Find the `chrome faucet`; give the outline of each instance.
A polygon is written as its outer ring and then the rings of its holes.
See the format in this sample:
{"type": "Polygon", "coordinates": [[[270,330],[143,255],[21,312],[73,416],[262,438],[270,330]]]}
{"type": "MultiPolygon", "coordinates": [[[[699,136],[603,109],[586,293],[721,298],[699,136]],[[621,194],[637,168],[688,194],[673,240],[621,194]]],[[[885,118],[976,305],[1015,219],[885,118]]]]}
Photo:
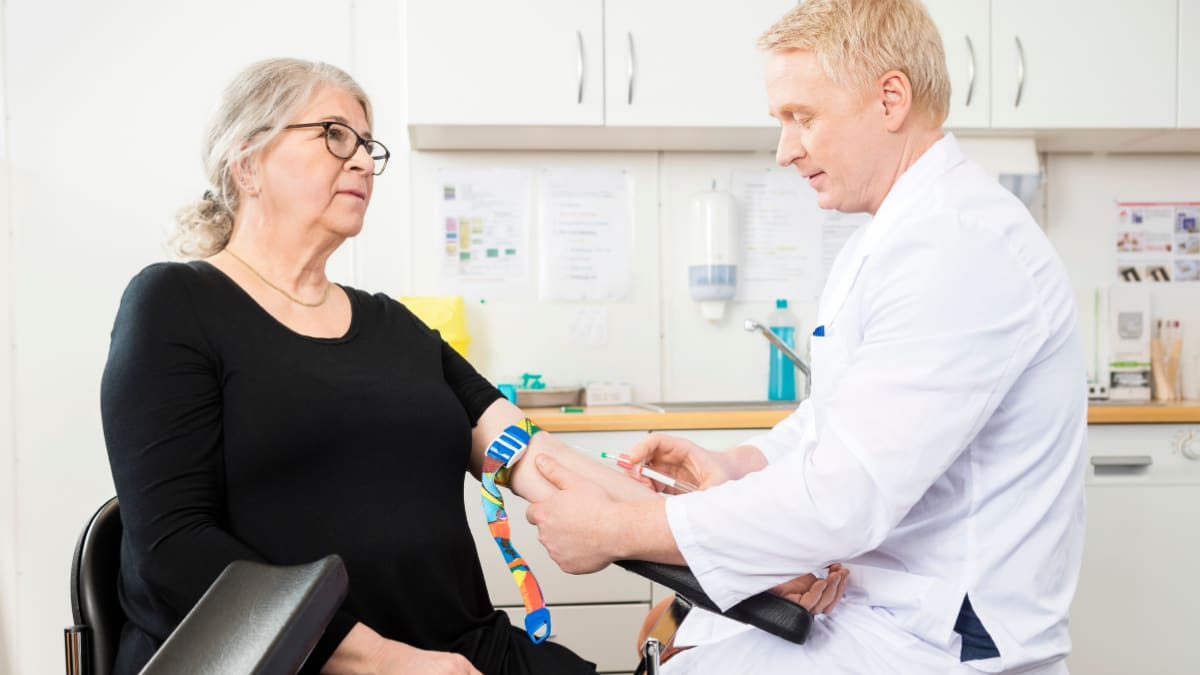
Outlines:
{"type": "Polygon", "coordinates": [[[809,365],[791,348],[767,327],[752,319],[745,319],[744,329],[749,332],[760,332],[769,342],[780,350],[795,366],[805,377],[804,393],[805,400],[810,396],[811,388],[811,371],[809,365]]]}

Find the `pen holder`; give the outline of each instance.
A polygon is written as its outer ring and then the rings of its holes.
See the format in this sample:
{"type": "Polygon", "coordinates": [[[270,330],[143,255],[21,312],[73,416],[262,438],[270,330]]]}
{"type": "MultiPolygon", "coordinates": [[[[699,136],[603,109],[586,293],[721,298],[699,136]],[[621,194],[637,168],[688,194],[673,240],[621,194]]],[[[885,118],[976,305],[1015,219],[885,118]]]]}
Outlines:
{"type": "Polygon", "coordinates": [[[1178,388],[1180,365],[1180,356],[1182,341],[1178,339],[1167,340],[1155,337],[1151,341],[1152,400],[1157,401],[1171,401],[1180,399],[1178,388]]]}

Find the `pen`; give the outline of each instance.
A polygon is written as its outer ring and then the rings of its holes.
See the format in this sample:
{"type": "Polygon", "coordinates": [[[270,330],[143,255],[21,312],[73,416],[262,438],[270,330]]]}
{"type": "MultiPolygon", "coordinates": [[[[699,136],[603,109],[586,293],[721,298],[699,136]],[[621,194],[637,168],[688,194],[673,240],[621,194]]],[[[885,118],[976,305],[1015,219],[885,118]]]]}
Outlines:
{"type": "Polygon", "coordinates": [[[633,464],[627,454],[616,456],[601,451],[600,456],[606,459],[615,460],[620,467],[631,471],[636,475],[645,477],[669,487],[673,488],[680,493],[687,493],[696,491],[697,487],[689,482],[671,477],[656,471],[642,464],[633,464]]]}
{"type": "Polygon", "coordinates": [[[560,413],[584,413],[584,407],[573,406],[560,406],[560,413]]]}

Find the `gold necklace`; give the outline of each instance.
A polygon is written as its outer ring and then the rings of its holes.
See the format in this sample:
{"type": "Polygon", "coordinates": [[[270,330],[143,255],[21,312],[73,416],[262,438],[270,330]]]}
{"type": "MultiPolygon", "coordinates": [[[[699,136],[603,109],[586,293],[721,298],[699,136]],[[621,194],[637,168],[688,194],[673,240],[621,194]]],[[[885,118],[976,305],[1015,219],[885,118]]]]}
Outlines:
{"type": "Polygon", "coordinates": [[[264,283],[271,288],[280,293],[293,302],[306,307],[314,308],[323,305],[327,300],[332,283],[327,281],[323,294],[320,300],[316,302],[307,302],[299,299],[272,283],[247,262],[227,248],[223,249],[232,257],[240,262],[264,283]]]}

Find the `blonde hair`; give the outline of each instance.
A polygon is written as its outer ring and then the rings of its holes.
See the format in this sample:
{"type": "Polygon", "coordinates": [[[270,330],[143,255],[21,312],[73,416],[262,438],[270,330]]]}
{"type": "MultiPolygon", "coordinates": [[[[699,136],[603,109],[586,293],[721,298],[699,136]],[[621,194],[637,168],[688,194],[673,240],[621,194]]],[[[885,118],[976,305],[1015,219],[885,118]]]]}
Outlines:
{"type": "Polygon", "coordinates": [[[912,85],[914,109],[939,125],[945,121],[949,110],[950,84],[942,42],[937,28],[920,0],[805,0],[780,19],[758,39],[759,47],[769,51],[805,50],[813,53],[827,76],[837,84],[865,91],[888,70],[898,70],[906,74],[912,85]]]}
{"type": "Polygon", "coordinates": [[[327,86],[345,90],[356,98],[364,110],[368,125],[372,124],[372,110],[368,97],[360,86],[344,71],[329,64],[289,58],[275,58],[256,62],[241,72],[224,90],[219,106],[210,123],[203,145],[203,165],[209,184],[201,199],[182,208],[176,215],[177,226],[167,244],[179,255],[186,258],[203,258],[221,251],[229,241],[239,200],[231,167],[260,151],[276,138],[293,115],[308,102],[321,87],[327,86]]]}

